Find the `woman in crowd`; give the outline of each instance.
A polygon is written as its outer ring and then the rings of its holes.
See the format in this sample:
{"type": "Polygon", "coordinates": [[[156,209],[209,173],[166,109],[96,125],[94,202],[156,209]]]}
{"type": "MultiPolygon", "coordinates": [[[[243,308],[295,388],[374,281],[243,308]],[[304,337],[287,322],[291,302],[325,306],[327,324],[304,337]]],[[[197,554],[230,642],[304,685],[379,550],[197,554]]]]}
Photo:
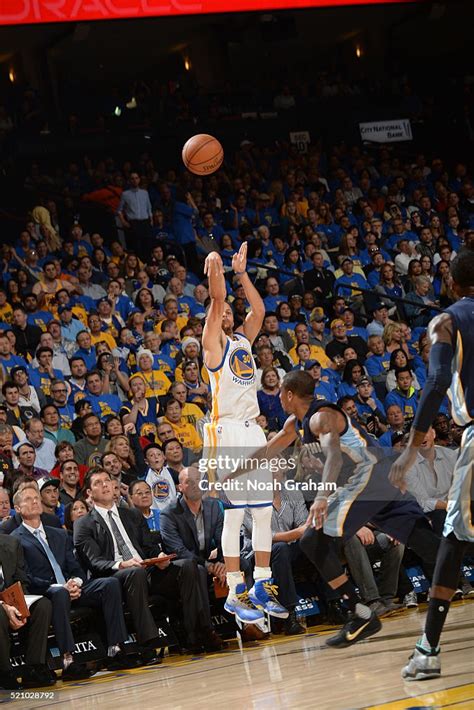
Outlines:
{"type": "Polygon", "coordinates": [[[147,287],[142,287],[137,293],[135,299],[135,305],[140,311],[143,314],[145,323],[145,330],[149,330],[153,328],[156,323],[160,318],[160,313],[155,304],[155,300],[153,292],[147,287]]]}
{"type": "MultiPolygon", "coordinates": [[[[375,291],[382,296],[394,296],[401,298],[405,296],[405,293],[392,264],[386,263],[381,266],[379,283],[375,286],[375,291]]],[[[389,315],[393,316],[401,306],[395,301],[391,301],[390,298],[381,298],[389,310],[389,315]]]]}
{"type": "Polygon", "coordinates": [[[404,338],[401,326],[399,323],[393,323],[391,322],[386,325],[382,336],[385,344],[385,348],[387,352],[391,353],[395,350],[402,348],[409,358],[409,350],[404,338]]]}
{"type": "Polygon", "coordinates": [[[118,435],[111,438],[106,448],[106,453],[113,453],[117,456],[121,463],[122,472],[124,481],[127,485],[133,480],[137,478],[142,478],[146,473],[146,465],[140,445],[135,446],[133,450],[127,435],[118,435]]]}
{"type": "Polygon", "coordinates": [[[90,510],[89,506],[85,500],[81,498],[77,498],[77,499],[65,507],[64,516],[64,525],[67,531],[72,535],[75,521],[80,518],[88,514],[90,510]]]}
{"type": "Polygon", "coordinates": [[[263,369],[261,380],[261,388],[257,393],[258,402],[261,414],[266,416],[270,430],[279,431],[283,426],[286,420],[286,416],[283,410],[280,399],[280,378],[276,367],[270,366],[263,369]]]}
{"type": "Polygon", "coordinates": [[[413,374],[413,380],[412,385],[416,390],[420,390],[420,385],[417,378],[413,360],[408,358],[405,350],[400,348],[392,351],[390,358],[390,363],[386,381],[386,385],[387,391],[391,391],[397,387],[396,376],[396,369],[409,367],[413,374]]]}
{"type": "Polygon", "coordinates": [[[346,362],[341,382],[337,389],[337,394],[338,398],[348,395],[354,397],[357,393],[357,382],[366,374],[363,366],[357,359],[353,359],[346,362]]]}

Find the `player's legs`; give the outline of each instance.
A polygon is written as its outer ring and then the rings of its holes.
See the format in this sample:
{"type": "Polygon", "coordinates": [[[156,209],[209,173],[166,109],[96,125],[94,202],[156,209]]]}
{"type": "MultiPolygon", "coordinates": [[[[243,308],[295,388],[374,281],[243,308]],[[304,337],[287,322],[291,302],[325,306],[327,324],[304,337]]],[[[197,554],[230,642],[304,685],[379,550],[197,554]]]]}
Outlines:
{"type": "Polygon", "coordinates": [[[272,616],[279,618],[288,618],[289,612],[279,602],[277,596],[277,587],[273,582],[270,561],[272,542],[272,533],[271,524],[273,507],[271,503],[249,506],[253,518],[252,535],[252,546],[255,552],[254,586],[249,591],[250,599],[256,607],[262,609],[272,616]]]}
{"type": "Polygon", "coordinates": [[[439,677],[441,672],[439,652],[439,640],[449,609],[451,600],[458,586],[462,560],[470,543],[474,542],[474,532],[473,521],[474,505],[473,501],[474,465],[472,458],[474,439],[474,427],[470,426],[465,430],[458,459],[453,474],[453,480],[449,494],[448,509],[443,537],[438,552],[431,590],[424,635],[416,645],[415,650],[407,665],[402,669],[402,676],[407,680],[419,680],[439,677]]]}
{"type": "Polygon", "coordinates": [[[327,646],[344,647],[377,633],[381,627],[380,621],[375,613],[368,607],[361,603],[354,586],[347,576],[339,559],[334,538],[329,536],[321,530],[309,527],[300,541],[300,547],[330,587],[337,592],[347,605],[352,613],[352,618],[341,630],[338,634],[326,641],[327,646]]]}
{"type": "Polygon", "coordinates": [[[225,609],[236,616],[243,623],[254,623],[263,619],[263,613],[258,609],[254,607],[249,598],[244,576],[240,569],[240,531],[245,512],[245,504],[238,507],[233,507],[225,509],[222,537],[222,549],[227,570],[226,579],[229,589],[229,593],[225,603],[225,609]]]}
{"type": "Polygon", "coordinates": [[[421,680],[439,677],[441,672],[439,653],[439,642],[441,634],[449,609],[451,600],[458,586],[462,561],[469,543],[458,540],[452,533],[447,537],[442,538],[437,559],[430,595],[428,610],[423,637],[417,642],[414,653],[402,671],[402,677],[408,680],[421,680]]]}

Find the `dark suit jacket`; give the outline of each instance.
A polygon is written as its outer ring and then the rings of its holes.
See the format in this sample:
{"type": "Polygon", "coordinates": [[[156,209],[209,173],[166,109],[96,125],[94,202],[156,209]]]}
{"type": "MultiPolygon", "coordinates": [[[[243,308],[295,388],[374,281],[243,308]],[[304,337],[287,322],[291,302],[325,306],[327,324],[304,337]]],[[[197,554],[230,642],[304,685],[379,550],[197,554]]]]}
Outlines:
{"type": "MultiPolygon", "coordinates": [[[[22,524],[11,535],[19,540],[23,548],[30,589],[34,593],[43,594],[53,584],[57,583],[51,566],[43,546],[22,524]]],[[[61,569],[66,580],[77,576],[85,582],[86,576],[83,569],[75,558],[72,543],[69,536],[65,530],[59,530],[46,526],[44,528],[49,545],[61,569]]]]}
{"type": "Polygon", "coordinates": [[[0,535],[0,564],[2,568],[5,586],[5,588],[19,581],[22,585],[25,592],[27,591],[27,585],[28,579],[25,568],[23,550],[19,540],[12,536],[0,535]]]}
{"type": "Polygon", "coordinates": [[[168,506],[160,513],[160,530],[164,548],[167,553],[175,552],[182,559],[193,559],[200,564],[204,564],[213,549],[218,548],[218,561],[223,561],[221,542],[224,516],[218,500],[211,498],[203,498],[202,505],[205,535],[205,549],[202,554],[200,550],[197,530],[193,515],[189,509],[182,495],[175,503],[168,506]]]}
{"type": "MultiPolygon", "coordinates": [[[[114,546],[113,539],[108,527],[102,517],[96,510],[92,509],[90,513],[74,522],[74,544],[82,564],[89,569],[94,577],[102,577],[114,574],[114,546]]],[[[118,507],[118,512],[127,533],[134,547],[143,559],[157,556],[161,551],[161,546],[154,535],[150,531],[145,519],[138,510],[118,507]]]]}
{"type": "MultiPolygon", "coordinates": [[[[15,513],[12,517],[0,524],[0,533],[9,534],[19,527],[20,527],[22,523],[22,519],[20,513],[15,513]]],[[[61,523],[58,517],[54,515],[46,513],[42,513],[40,517],[43,524],[43,526],[47,526],[56,528],[61,529],[61,523]]]]}

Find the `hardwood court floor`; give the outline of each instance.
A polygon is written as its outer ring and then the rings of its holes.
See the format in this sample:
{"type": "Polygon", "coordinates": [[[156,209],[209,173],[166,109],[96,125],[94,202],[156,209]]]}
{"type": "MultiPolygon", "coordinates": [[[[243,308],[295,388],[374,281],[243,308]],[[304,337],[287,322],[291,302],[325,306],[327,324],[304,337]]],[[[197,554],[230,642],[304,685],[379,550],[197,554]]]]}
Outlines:
{"type": "Polygon", "coordinates": [[[377,635],[348,649],[336,650],[324,647],[324,639],[334,631],[321,627],[312,629],[304,636],[294,637],[274,636],[271,641],[256,643],[241,650],[236,642],[222,653],[193,658],[189,656],[168,658],[159,666],[97,676],[89,681],[72,684],[57,684],[54,699],[11,700],[0,694],[0,701],[14,708],[67,708],[73,710],[101,709],[154,710],[222,709],[237,710],[276,710],[280,708],[323,710],[401,710],[411,708],[452,708],[456,710],[474,710],[474,602],[465,601],[453,604],[442,638],[442,679],[407,684],[400,679],[400,670],[412,650],[424,622],[425,611],[411,611],[385,620],[382,631],[377,635]]]}

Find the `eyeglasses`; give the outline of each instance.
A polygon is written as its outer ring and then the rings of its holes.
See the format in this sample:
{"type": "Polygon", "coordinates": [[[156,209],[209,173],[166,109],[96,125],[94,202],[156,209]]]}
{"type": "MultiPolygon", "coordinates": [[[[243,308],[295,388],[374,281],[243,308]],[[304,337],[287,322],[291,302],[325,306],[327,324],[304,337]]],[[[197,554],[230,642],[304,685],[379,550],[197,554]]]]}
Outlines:
{"type": "Polygon", "coordinates": [[[146,490],[148,491],[134,491],[132,495],[142,496],[141,497],[148,495],[149,493],[150,495],[150,491],[146,490]]]}
{"type": "Polygon", "coordinates": [[[52,389],[51,392],[54,393],[66,393],[67,391],[67,389],[52,389]]]}

